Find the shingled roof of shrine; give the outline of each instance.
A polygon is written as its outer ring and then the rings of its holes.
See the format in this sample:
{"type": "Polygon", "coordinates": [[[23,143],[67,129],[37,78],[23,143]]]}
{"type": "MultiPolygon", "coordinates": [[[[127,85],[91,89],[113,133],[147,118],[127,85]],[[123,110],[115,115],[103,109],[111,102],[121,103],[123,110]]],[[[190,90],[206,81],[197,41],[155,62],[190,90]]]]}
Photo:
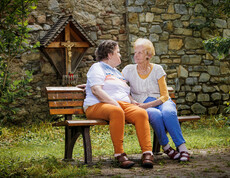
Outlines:
{"type": "Polygon", "coordinates": [[[66,25],[70,22],[72,22],[76,28],[84,37],[90,44],[90,46],[96,46],[96,43],[89,37],[84,29],[72,16],[73,15],[68,15],[70,16],[63,16],[60,18],[58,20],[51,28],[47,33],[40,41],[40,46],[44,46],[45,47],[47,46],[56,39],[59,34],[64,30],[66,25]]]}

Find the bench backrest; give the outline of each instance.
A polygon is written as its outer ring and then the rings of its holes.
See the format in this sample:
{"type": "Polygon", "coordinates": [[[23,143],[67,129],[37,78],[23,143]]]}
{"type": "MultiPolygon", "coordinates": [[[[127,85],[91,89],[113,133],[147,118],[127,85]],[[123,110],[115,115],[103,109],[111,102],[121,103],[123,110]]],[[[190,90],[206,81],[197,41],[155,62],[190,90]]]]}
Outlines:
{"type": "Polygon", "coordinates": [[[46,87],[49,106],[51,115],[63,115],[70,114],[68,115],[77,114],[82,114],[84,113],[83,108],[83,101],[85,97],[85,93],[84,90],[81,89],[76,87],[46,87]]]}
{"type": "MultiPolygon", "coordinates": [[[[77,87],[46,87],[46,88],[48,99],[49,106],[51,115],[69,115],[84,114],[83,107],[83,101],[85,97],[85,91],[77,87]]],[[[168,87],[169,94],[172,99],[176,98],[175,97],[175,94],[173,93],[173,89],[172,87],[168,87]]]]}

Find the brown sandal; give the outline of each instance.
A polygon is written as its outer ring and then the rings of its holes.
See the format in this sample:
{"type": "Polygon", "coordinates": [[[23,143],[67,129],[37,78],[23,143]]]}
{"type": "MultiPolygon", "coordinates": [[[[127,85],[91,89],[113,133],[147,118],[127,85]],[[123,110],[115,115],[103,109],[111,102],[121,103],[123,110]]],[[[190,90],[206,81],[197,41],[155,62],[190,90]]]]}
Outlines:
{"type": "Polygon", "coordinates": [[[169,158],[175,160],[180,158],[180,156],[177,157],[179,158],[175,158],[176,155],[181,153],[179,153],[179,152],[175,150],[171,147],[169,148],[163,152],[169,156],[169,158]],[[170,154],[169,154],[172,150],[173,152],[170,154]]]}
{"type": "Polygon", "coordinates": [[[189,161],[190,157],[190,155],[187,151],[184,151],[180,152],[180,159],[179,161],[181,162],[185,162],[189,161]],[[182,158],[187,158],[185,159],[181,159],[182,158]]]}
{"type": "Polygon", "coordinates": [[[144,153],[142,156],[141,161],[142,159],[142,167],[147,168],[153,168],[153,159],[154,161],[153,155],[152,155],[149,153],[144,153]]]}
{"type": "Polygon", "coordinates": [[[116,157],[116,158],[119,163],[119,167],[127,169],[131,168],[135,163],[134,162],[129,160],[127,157],[126,153],[122,153],[121,155],[116,157]]]}

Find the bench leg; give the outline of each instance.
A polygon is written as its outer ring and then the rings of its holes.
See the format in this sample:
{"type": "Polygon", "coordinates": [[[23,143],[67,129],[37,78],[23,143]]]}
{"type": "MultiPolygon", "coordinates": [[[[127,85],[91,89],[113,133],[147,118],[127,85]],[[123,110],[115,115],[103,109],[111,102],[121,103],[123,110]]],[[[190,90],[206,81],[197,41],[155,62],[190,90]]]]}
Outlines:
{"type": "Polygon", "coordinates": [[[84,149],[85,163],[88,164],[92,163],[92,151],[90,135],[90,126],[84,126],[70,127],[66,126],[65,131],[65,150],[64,161],[74,161],[72,157],[73,151],[74,146],[78,137],[82,134],[83,138],[84,149]]]}
{"type": "Polygon", "coordinates": [[[153,142],[153,153],[156,155],[160,154],[160,145],[157,137],[155,132],[153,132],[153,137],[154,135],[153,142]]]}
{"type": "Polygon", "coordinates": [[[90,132],[90,126],[86,126],[88,127],[82,127],[82,134],[83,138],[84,150],[85,159],[85,163],[88,164],[92,163],[92,149],[91,145],[90,132]]]}
{"type": "Polygon", "coordinates": [[[78,127],[74,129],[67,126],[65,128],[65,150],[64,161],[73,161],[72,156],[74,145],[78,137],[80,136],[81,132],[78,127]]]}

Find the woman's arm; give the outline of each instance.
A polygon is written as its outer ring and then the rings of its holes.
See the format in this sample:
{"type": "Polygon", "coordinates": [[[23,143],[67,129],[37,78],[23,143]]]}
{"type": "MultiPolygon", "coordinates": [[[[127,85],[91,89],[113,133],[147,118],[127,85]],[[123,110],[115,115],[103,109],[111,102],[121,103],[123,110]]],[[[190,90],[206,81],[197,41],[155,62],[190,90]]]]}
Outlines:
{"type": "Polygon", "coordinates": [[[165,78],[165,76],[162,76],[158,81],[158,83],[160,91],[160,96],[157,100],[147,103],[143,103],[139,105],[141,107],[145,109],[149,108],[150,107],[155,107],[162,104],[169,99],[169,95],[168,93],[167,86],[165,78]]]}
{"type": "Polygon", "coordinates": [[[131,95],[129,95],[129,98],[132,104],[139,105],[139,103],[133,99],[131,95]]]}
{"type": "Polygon", "coordinates": [[[101,85],[95,85],[91,87],[91,89],[92,93],[96,96],[94,97],[98,97],[96,98],[103,103],[106,103],[114,105],[120,107],[120,106],[117,101],[116,101],[113,99],[103,90],[101,85]]]}

